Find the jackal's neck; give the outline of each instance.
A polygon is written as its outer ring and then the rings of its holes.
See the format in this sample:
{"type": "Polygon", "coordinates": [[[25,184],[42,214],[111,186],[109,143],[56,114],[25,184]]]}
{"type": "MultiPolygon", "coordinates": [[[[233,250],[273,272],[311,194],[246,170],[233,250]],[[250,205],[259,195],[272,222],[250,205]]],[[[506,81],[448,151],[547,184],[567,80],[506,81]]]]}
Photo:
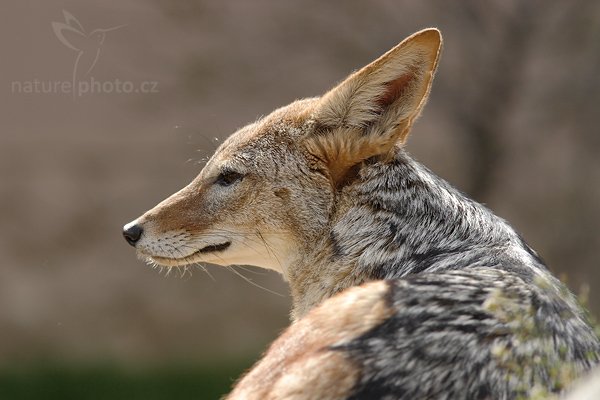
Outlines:
{"type": "Polygon", "coordinates": [[[298,318],[321,301],[344,289],[370,280],[399,278],[409,274],[478,266],[499,267],[506,261],[528,264],[536,268],[535,255],[506,223],[481,205],[467,198],[411,158],[400,149],[392,161],[366,163],[353,184],[344,188],[336,201],[337,208],[321,240],[310,244],[289,277],[294,303],[293,315],[298,318]]]}

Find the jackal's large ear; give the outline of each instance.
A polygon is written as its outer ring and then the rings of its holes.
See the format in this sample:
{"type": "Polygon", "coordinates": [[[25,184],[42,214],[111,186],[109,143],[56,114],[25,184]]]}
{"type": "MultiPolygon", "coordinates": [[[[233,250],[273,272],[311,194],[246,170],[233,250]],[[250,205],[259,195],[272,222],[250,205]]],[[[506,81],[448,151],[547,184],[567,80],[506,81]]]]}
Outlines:
{"type": "Polygon", "coordinates": [[[437,29],[426,29],[409,37],[375,61],[351,75],[319,100],[314,110],[313,117],[316,125],[314,133],[305,140],[309,151],[327,163],[333,180],[342,179],[353,166],[370,157],[387,154],[396,143],[404,143],[411,127],[426,102],[438,61],[441,48],[441,35],[437,29]]]}

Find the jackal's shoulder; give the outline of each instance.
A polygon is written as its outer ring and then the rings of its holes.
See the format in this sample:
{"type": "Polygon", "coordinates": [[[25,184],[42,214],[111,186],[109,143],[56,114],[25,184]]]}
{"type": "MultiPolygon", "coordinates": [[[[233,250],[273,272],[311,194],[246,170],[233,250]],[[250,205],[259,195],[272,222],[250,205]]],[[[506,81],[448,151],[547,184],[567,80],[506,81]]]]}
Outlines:
{"type": "Polygon", "coordinates": [[[273,344],[264,357],[236,387],[230,398],[271,398],[275,399],[346,398],[512,398],[519,394],[527,395],[529,390],[537,385],[561,390],[568,377],[587,369],[598,360],[599,350],[594,334],[577,307],[571,303],[570,295],[551,278],[541,277],[532,285],[513,273],[495,269],[475,268],[471,270],[452,271],[435,274],[417,274],[401,279],[371,282],[348,290],[326,301],[292,326],[273,344]]]}

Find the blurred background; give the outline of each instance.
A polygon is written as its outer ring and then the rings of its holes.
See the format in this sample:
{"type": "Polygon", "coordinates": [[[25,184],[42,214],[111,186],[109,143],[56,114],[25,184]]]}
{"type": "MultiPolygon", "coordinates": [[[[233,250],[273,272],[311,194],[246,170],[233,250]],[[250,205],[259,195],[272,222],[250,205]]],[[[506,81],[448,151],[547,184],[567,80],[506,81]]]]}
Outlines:
{"type": "Polygon", "coordinates": [[[583,293],[592,314],[600,315],[600,162],[600,1],[403,1],[393,0],[328,2],[122,0],[118,2],[100,1],[5,0],[0,7],[0,256],[0,399],[159,399],[218,398],[288,323],[290,302],[287,288],[276,274],[249,268],[237,269],[247,280],[215,265],[181,277],[177,272],[167,276],[143,264],[121,237],[120,227],[191,181],[222,139],[243,125],[294,99],[321,94],[353,70],[361,67],[418,29],[435,26],[441,29],[446,43],[431,98],[407,145],[410,152],[434,171],[511,222],[576,293],[583,293]]]}

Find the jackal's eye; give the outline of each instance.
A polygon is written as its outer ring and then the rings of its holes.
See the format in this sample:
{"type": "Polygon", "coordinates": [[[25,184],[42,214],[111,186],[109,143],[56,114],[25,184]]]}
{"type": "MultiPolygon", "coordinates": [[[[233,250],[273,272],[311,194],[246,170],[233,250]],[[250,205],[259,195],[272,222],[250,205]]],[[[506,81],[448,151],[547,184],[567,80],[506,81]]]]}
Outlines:
{"type": "Polygon", "coordinates": [[[240,173],[230,170],[225,170],[219,174],[214,183],[221,186],[229,186],[243,179],[243,175],[240,173]]]}

